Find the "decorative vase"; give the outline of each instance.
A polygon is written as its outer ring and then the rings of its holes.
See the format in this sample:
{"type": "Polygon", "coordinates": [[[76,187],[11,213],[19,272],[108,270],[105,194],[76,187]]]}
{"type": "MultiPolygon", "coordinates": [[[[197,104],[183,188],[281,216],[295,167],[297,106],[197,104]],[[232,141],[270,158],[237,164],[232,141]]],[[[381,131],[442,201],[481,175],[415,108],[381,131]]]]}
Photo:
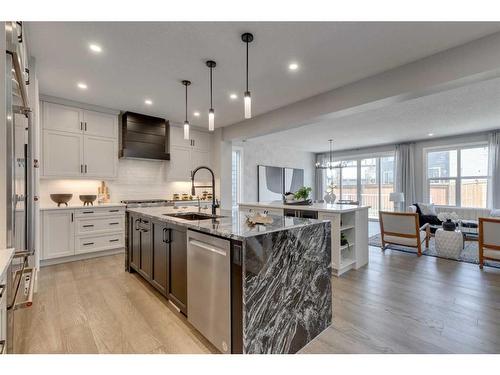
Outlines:
{"type": "Polygon", "coordinates": [[[456,224],[450,219],[448,219],[442,223],[443,230],[448,231],[454,231],[456,228],[456,224]]]}
{"type": "Polygon", "coordinates": [[[330,193],[326,193],[324,197],[325,202],[329,204],[333,204],[334,203],[336,199],[336,195],[332,192],[328,192],[330,193]]]}

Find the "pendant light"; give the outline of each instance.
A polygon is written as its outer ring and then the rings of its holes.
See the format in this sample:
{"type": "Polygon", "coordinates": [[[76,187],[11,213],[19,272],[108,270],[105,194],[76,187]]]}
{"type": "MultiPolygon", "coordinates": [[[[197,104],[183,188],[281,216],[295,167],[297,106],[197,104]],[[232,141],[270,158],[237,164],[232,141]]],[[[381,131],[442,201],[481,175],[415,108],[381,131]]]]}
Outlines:
{"type": "Polygon", "coordinates": [[[333,155],[333,139],[330,139],[328,140],[329,144],[329,161],[325,164],[318,162],[316,162],[315,167],[318,169],[328,169],[332,170],[334,168],[333,155]]]}
{"type": "Polygon", "coordinates": [[[248,53],[248,47],[249,43],[253,41],[253,34],[249,33],[244,33],[241,37],[242,41],[247,44],[246,45],[246,90],[244,94],[244,113],[245,119],[248,119],[252,117],[251,114],[251,96],[250,92],[248,88],[248,53]]]}
{"type": "Polygon", "coordinates": [[[216,62],[214,61],[210,60],[206,62],[207,67],[209,67],[210,71],[210,108],[208,114],[208,121],[209,131],[214,131],[214,119],[215,115],[213,107],[213,79],[212,74],[213,68],[217,67],[216,66],[216,62]]]}
{"type": "Polygon", "coordinates": [[[185,87],[185,119],[183,129],[184,127],[184,140],[188,140],[190,137],[189,133],[190,127],[187,115],[188,111],[188,87],[191,83],[191,81],[187,80],[183,80],[182,83],[185,87]]]}

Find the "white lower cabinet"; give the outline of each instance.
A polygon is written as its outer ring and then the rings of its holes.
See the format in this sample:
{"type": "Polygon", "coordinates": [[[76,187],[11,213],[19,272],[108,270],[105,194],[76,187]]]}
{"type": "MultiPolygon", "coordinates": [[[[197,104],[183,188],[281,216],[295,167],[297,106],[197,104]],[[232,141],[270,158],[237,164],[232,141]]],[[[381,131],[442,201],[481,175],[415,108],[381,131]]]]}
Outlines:
{"type": "Polygon", "coordinates": [[[114,208],[107,207],[103,208],[93,207],[91,208],[44,210],[42,216],[42,260],[46,260],[67,257],[70,262],[72,256],[114,249],[124,248],[125,226],[125,216],[124,209],[120,207],[114,208]]]}
{"type": "Polygon", "coordinates": [[[56,210],[52,211],[44,211],[42,215],[42,259],[51,259],[74,255],[74,227],[73,222],[74,214],[74,210],[56,210]]]}

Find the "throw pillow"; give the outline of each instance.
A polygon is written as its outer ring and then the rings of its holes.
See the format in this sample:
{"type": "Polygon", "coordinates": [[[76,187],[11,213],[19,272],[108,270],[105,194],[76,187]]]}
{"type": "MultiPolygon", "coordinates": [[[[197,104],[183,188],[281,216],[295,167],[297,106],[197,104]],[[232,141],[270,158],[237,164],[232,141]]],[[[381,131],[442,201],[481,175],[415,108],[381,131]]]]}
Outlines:
{"type": "Polygon", "coordinates": [[[500,209],[492,209],[489,216],[492,217],[500,217],[500,209]]]}
{"type": "Polygon", "coordinates": [[[435,209],[434,204],[418,203],[418,207],[419,207],[422,213],[422,215],[429,216],[437,216],[437,213],[435,209]]]}

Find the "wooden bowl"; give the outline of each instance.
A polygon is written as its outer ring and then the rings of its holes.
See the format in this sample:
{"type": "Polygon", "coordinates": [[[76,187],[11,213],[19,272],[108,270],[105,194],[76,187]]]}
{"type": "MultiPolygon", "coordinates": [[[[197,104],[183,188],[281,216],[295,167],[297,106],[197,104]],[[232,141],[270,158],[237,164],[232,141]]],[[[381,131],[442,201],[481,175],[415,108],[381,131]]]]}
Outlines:
{"type": "Polygon", "coordinates": [[[58,207],[62,204],[65,204],[67,207],[68,205],[67,201],[68,202],[72,199],[73,195],[74,194],[50,194],[50,198],[56,203],[57,203],[58,207]]]}
{"type": "Polygon", "coordinates": [[[93,205],[93,202],[96,200],[97,196],[98,195],[79,195],[79,199],[83,202],[84,206],[89,205],[93,205]]]}

